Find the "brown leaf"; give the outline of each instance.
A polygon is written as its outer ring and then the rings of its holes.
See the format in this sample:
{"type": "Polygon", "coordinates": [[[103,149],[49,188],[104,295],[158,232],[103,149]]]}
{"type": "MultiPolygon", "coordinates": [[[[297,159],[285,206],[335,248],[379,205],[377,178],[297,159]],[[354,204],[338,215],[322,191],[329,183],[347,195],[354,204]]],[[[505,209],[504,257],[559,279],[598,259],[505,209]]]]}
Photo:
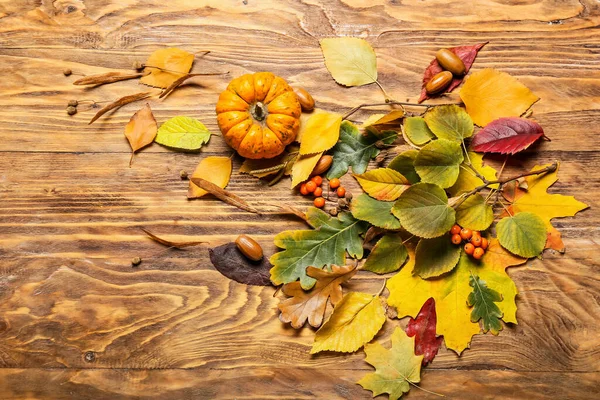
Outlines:
{"type": "Polygon", "coordinates": [[[356,266],[343,266],[341,267],[333,265],[331,272],[310,266],[306,270],[307,275],[318,280],[315,285],[309,292],[303,290],[299,281],[285,284],[282,289],[284,294],[292,297],[282,301],[278,307],[281,312],[280,316],[280,320],[286,323],[290,322],[293,328],[298,329],[302,327],[307,320],[311,326],[316,328],[321,326],[328,302],[335,306],[342,298],[342,291],[341,284],[347,281],[355,275],[356,271],[356,266]]]}
{"type": "Polygon", "coordinates": [[[129,142],[133,152],[134,152],[152,143],[157,133],[158,127],[149,105],[147,104],[134,114],[125,128],[125,135],[129,142]]]}
{"type": "Polygon", "coordinates": [[[150,92],[142,92],[131,95],[128,95],[116,100],[113,102],[107,105],[98,111],[90,121],[89,124],[91,124],[103,115],[109,111],[118,108],[122,107],[122,106],[148,97],[153,93],[149,91],[150,92]]]}
{"type": "Polygon", "coordinates": [[[288,214],[292,214],[305,221],[307,221],[307,217],[305,212],[303,212],[296,208],[292,206],[285,204],[279,205],[270,203],[270,205],[272,205],[280,209],[282,214],[283,213],[288,214]]]}
{"type": "Polygon", "coordinates": [[[73,85],[99,85],[117,82],[120,81],[132,79],[139,78],[147,74],[146,72],[136,73],[107,72],[107,73],[101,74],[83,77],[73,82],[73,85]]]}
{"type": "Polygon", "coordinates": [[[259,214],[258,210],[251,206],[242,199],[236,195],[224,189],[223,189],[211,182],[202,178],[197,177],[191,179],[191,182],[219,199],[224,202],[246,211],[259,214]]]}
{"type": "Polygon", "coordinates": [[[164,98],[177,88],[184,82],[190,78],[198,76],[209,76],[227,74],[228,72],[224,73],[190,73],[183,76],[177,79],[160,94],[159,98],[164,98]]]}
{"type": "Polygon", "coordinates": [[[175,248],[180,249],[187,247],[195,246],[208,243],[208,242],[199,241],[185,242],[173,242],[159,237],[153,234],[147,230],[143,228],[141,228],[151,239],[157,242],[166,246],[175,248]]]}
{"type": "Polygon", "coordinates": [[[178,79],[189,72],[192,66],[194,59],[194,54],[188,52],[177,48],[163,48],[153,52],[146,61],[145,66],[145,70],[151,73],[141,78],[140,82],[146,85],[163,88],[167,88],[178,79]]]}
{"type": "Polygon", "coordinates": [[[272,266],[266,256],[259,262],[252,262],[239,251],[235,243],[228,243],[209,250],[210,261],[213,265],[220,273],[228,278],[240,283],[249,285],[266,286],[272,285],[270,279],[270,270],[272,266]]]}

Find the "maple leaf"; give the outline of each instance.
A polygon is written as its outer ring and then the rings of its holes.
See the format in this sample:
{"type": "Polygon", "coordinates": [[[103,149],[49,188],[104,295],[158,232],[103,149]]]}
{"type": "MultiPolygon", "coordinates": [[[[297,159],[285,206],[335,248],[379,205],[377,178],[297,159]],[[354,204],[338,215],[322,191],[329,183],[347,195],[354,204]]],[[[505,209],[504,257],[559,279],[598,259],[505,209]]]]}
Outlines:
{"type": "Polygon", "coordinates": [[[316,333],[314,342],[310,353],[314,354],[325,350],[340,352],[354,352],[371,340],[380,330],[386,319],[384,308],[378,295],[356,292],[350,292],[344,296],[340,302],[335,306],[332,314],[316,333]]]}
{"type": "Polygon", "coordinates": [[[292,282],[299,279],[303,289],[310,289],[317,281],[306,274],[306,267],[311,266],[318,268],[331,265],[344,265],[346,251],[354,258],[362,259],[363,251],[362,242],[359,235],[365,232],[368,226],[366,222],[354,219],[350,213],[340,213],[336,219],[328,214],[314,207],[310,207],[307,212],[307,222],[315,230],[284,231],[275,236],[274,244],[284,250],[273,255],[270,260],[274,266],[271,270],[271,279],[275,285],[292,282]]]}
{"type": "Polygon", "coordinates": [[[471,147],[478,152],[508,154],[515,154],[526,149],[537,140],[544,136],[544,131],[540,125],[533,121],[523,118],[510,117],[497,119],[478,132],[473,139],[471,143],[471,147]]]}
{"type": "Polygon", "coordinates": [[[453,350],[459,354],[468,347],[472,336],[480,332],[479,324],[471,322],[470,315],[471,311],[467,304],[467,298],[472,289],[469,285],[470,270],[486,281],[489,287],[502,295],[503,300],[497,304],[503,315],[503,320],[508,323],[517,323],[515,298],[517,291],[515,284],[506,273],[505,268],[524,263],[526,259],[515,256],[502,248],[496,239],[490,239],[488,249],[480,261],[475,260],[467,256],[462,256],[457,266],[442,279],[431,279],[425,280],[411,272],[414,267],[414,250],[408,247],[410,258],[406,265],[386,283],[390,294],[387,301],[389,305],[397,309],[399,318],[406,316],[416,317],[423,303],[430,297],[434,298],[437,317],[437,333],[444,336],[446,347],[453,350]]]}
{"type": "MultiPolygon", "coordinates": [[[[512,192],[507,190],[511,187],[506,185],[503,195],[511,204],[508,208],[512,215],[522,212],[531,212],[542,218],[547,230],[547,239],[545,248],[551,248],[561,252],[565,252],[565,247],[560,234],[551,223],[551,220],[558,217],[564,217],[573,216],[578,212],[588,208],[586,204],[578,201],[572,196],[568,196],[557,194],[550,194],[546,191],[557,181],[557,177],[559,166],[557,166],[556,171],[542,175],[530,176],[524,179],[528,190],[524,190],[517,186],[512,187],[512,192]]],[[[532,170],[532,172],[546,166],[535,166],[532,170]]]]}
{"type": "Polygon", "coordinates": [[[423,356],[414,354],[414,339],[410,337],[400,328],[396,328],[391,337],[391,348],[388,350],[378,343],[369,344],[365,346],[366,357],[365,361],[376,368],[375,372],[367,374],[358,382],[364,389],[372,391],[374,397],[387,392],[390,400],[397,400],[410,390],[410,385],[414,385],[420,381],[421,368],[423,356]]]}
{"type": "Polygon", "coordinates": [[[473,288],[467,299],[468,305],[472,307],[471,322],[478,322],[481,318],[483,325],[483,333],[490,331],[495,335],[498,335],[499,331],[503,329],[500,320],[503,314],[495,303],[502,301],[502,296],[497,292],[487,287],[486,282],[482,280],[477,276],[470,275],[469,285],[473,288]]]}
{"type": "Polygon", "coordinates": [[[302,138],[299,152],[302,155],[307,155],[324,152],[334,146],[338,141],[340,133],[340,128],[342,121],[342,116],[338,114],[325,112],[318,112],[313,114],[305,123],[302,123],[302,138]]]}
{"type": "MultiPolygon", "coordinates": [[[[480,44],[454,47],[448,49],[459,57],[463,62],[465,66],[465,75],[468,73],[479,51],[488,42],[480,44]]],[[[420,103],[425,100],[430,98],[439,96],[441,94],[431,95],[427,94],[425,87],[428,82],[437,74],[443,71],[443,69],[438,62],[436,58],[434,58],[424,72],[421,95],[418,101],[420,103]]],[[[463,81],[464,76],[454,76],[448,88],[443,91],[443,93],[451,92],[453,90],[463,81]]]]}
{"type": "Polygon", "coordinates": [[[133,154],[138,150],[152,143],[157,133],[157,124],[149,105],[147,103],[143,108],[137,111],[131,118],[125,129],[125,135],[129,142],[132,150],[132,157],[130,161],[130,166],[133,158],[133,154]]]}
{"type": "Polygon", "coordinates": [[[409,337],[415,337],[415,355],[423,355],[423,366],[433,361],[443,340],[442,336],[437,337],[436,332],[437,317],[435,307],[435,302],[434,298],[429,298],[423,305],[420,310],[415,319],[410,318],[406,328],[406,332],[409,337]]]}
{"type": "Polygon", "coordinates": [[[229,181],[232,169],[232,160],[228,157],[224,157],[210,156],[203,159],[199,164],[190,178],[188,193],[187,197],[191,199],[201,197],[207,194],[208,192],[194,184],[191,179],[196,178],[202,178],[216,185],[221,188],[225,188],[229,181]]]}
{"type": "Polygon", "coordinates": [[[328,303],[335,305],[343,298],[341,284],[347,281],[355,275],[356,271],[355,266],[336,266],[334,265],[331,272],[309,266],[306,270],[307,275],[312,278],[316,279],[316,285],[309,291],[304,291],[298,281],[285,284],[282,288],[283,293],[291,298],[281,301],[278,307],[281,312],[280,316],[280,320],[285,323],[291,323],[293,328],[298,329],[302,327],[307,320],[311,326],[317,328],[321,326],[328,303]]]}
{"type": "Polygon", "coordinates": [[[237,282],[249,285],[266,286],[271,285],[269,274],[271,265],[265,257],[258,263],[252,262],[240,252],[235,243],[229,243],[210,249],[209,250],[209,256],[212,264],[222,275],[237,282]]]}
{"type": "Polygon", "coordinates": [[[151,54],[146,62],[144,72],[150,72],[141,78],[140,82],[146,85],[155,87],[168,88],[174,82],[190,71],[194,60],[193,54],[177,48],[158,49],[151,54]]]}
{"type": "Polygon", "coordinates": [[[321,48],[325,59],[325,64],[335,81],[344,86],[359,86],[377,82],[377,64],[376,55],[370,44],[363,39],[348,37],[341,37],[339,38],[327,38],[320,41],[321,48]]]}

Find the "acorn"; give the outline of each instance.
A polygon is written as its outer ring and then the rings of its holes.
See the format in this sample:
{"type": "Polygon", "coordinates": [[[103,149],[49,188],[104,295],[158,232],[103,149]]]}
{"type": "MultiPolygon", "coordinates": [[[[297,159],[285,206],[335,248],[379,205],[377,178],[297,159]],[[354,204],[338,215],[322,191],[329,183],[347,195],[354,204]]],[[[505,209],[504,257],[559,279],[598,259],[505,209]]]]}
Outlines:
{"type": "Polygon", "coordinates": [[[237,247],[244,256],[253,261],[260,261],[263,257],[263,250],[261,246],[255,240],[250,237],[246,235],[239,235],[235,241],[237,247]]]}

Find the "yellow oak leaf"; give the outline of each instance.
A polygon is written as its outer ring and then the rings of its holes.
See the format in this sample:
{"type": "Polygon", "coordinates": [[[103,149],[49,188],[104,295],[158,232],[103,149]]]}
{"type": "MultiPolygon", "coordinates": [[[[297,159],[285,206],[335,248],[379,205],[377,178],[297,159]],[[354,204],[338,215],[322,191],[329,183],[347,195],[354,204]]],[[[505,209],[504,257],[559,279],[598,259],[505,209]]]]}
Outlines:
{"type": "Polygon", "coordinates": [[[150,73],[141,78],[140,82],[146,85],[155,87],[166,88],[178,79],[189,72],[192,66],[194,59],[194,55],[186,51],[176,48],[166,48],[157,50],[151,54],[146,62],[144,71],[150,73]]]}
{"type": "Polygon", "coordinates": [[[309,177],[323,153],[315,153],[317,154],[299,156],[295,161],[293,165],[291,174],[292,178],[292,182],[291,187],[292,189],[302,182],[306,181],[309,177]]]}
{"type": "Polygon", "coordinates": [[[516,117],[520,116],[528,110],[539,98],[515,78],[506,73],[491,69],[485,69],[476,72],[466,79],[460,91],[460,96],[466,107],[468,113],[471,117],[474,123],[480,126],[484,126],[496,119],[503,117],[516,117]]]}
{"type": "Polygon", "coordinates": [[[329,149],[335,145],[339,139],[342,116],[338,114],[325,112],[319,112],[311,116],[301,127],[302,134],[301,137],[300,154],[303,155],[321,153],[329,149]]]}
{"type": "Polygon", "coordinates": [[[228,157],[224,157],[210,156],[205,158],[200,162],[190,179],[188,193],[187,197],[191,199],[201,197],[208,193],[190,181],[193,178],[202,178],[218,186],[223,189],[227,186],[232,172],[232,160],[228,157]]]}
{"type": "Polygon", "coordinates": [[[321,39],[320,43],[325,60],[325,64],[335,81],[344,86],[359,86],[376,82],[377,80],[377,64],[376,55],[370,44],[363,39],[347,37],[321,39]]]}
{"type": "Polygon", "coordinates": [[[413,275],[414,261],[414,248],[409,248],[410,259],[400,272],[387,281],[387,287],[390,292],[387,303],[397,309],[399,318],[406,316],[416,317],[422,306],[430,297],[434,297],[437,317],[437,333],[444,336],[446,347],[453,350],[459,354],[469,346],[472,336],[480,332],[480,324],[471,322],[471,310],[467,304],[467,299],[472,289],[468,283],[472,272],[488,283],[489,288],[499,292],[503,298],[502,302],[496,303],[503,314],[503,321],[516,324],[516,308],[515,297],[517,293],[516,286],[505,271],[507,267],[524,263],[526,259],[516,257],[502,248],[496,239],[491,239],[487,250],[483,258],[479,262],[463,254],[456,268],[442,278],[424,280],[417,275],[413,275]]]}
{"type": "MultiPolygon", "coordinates": [[[[545,248],[550,248],[562,252],[566,250],[560,234],[551,223],[552,218],[573,216],[578,212],[588,208],[588,205],[577,200],[572,196],[567,196],[559,194],[551,194],[547,193],[548,188],[557,181],[558,167],[554,172],[541,175],[534,175],[525,178],[527,190],[524,190],[519,187],[513,187],[511,191],[505,190],[502,195],[513,204],[508,208],[512,215],[522,212],[531,212],[541,217],[545,224],[547,229],[547,240],[545,248]]],[[[535,166],[532,171],[538,170],[547,166],[535,166]]]]}
{"type": "Polygon", "coordinates": [[[149,105],[147,103],[145,106],[134,114],[125,128],[125,135],[129,142],[133,152],[134,152],[152,143],[157,134],[158,127],[155,119],[149,105]]]}
{"type": "Polygon", "coordinates": [[[325,350],[341,352],[354,352],[371,340],[380,330],[386,319],[384,308],[378,295],[374,296],[366,293],[350,292],[344,296],[340,302],[336,305],[332,314],[316,333],[314,342],[310,353],[314,354],[325,350]]]}
{"type": "MultiPolygon", "coordinates": [[[[451,196],[457,196],[462,193],[470,191],[476,187],[482,185],[483,181],[475,175],[475,173],[467,166],[461,165],[458,177],[454,185],[447,189],[451,196]]],[[[497,171],[492,167],[483,165],[483,154],[472,152],[468,152],[468,158],[464,158],[471,161],[471,166],[487,179],[491,181],[496,180],[496,175],[497,171]]],[[[491,185],[490,188],[497,188],[497,185],[491,185]]]]}

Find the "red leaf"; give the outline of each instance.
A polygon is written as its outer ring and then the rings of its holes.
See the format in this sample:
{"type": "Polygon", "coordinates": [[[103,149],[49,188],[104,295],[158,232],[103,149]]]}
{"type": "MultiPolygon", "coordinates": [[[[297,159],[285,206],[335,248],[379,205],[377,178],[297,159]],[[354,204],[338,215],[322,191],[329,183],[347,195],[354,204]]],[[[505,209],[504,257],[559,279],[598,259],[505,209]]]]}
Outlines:
{"type": "Polygon", "coordinates": [[[442,336],[436,337],[436,328],[437,318],[435,308],[435,302],[433,298],[429,298],[424,304],[418,314],[416,319],[411,318],[407,325],[406,332],[409,337],[415,336],[415,355],[424,355],[422,364],[425,365],[432,361],[436,355],[443,340],[442,336]]]}
{"type": "Polygon", "coordinates": [[[448,49],[457,55],[463,62],[465,66],[465,75],[457,77],[455,76],[446,90],[439,94],[432,95],[426,94],[425,86],[434,76],[443,70],[436,58],[434,58],[424,72],[422,90],[421,95],[418,101],[420,103],[425,100],[439,96],[444,92],[449,92],[456,88],[463,81],[464,77],[469,71],[479,51],[487,42],[470,46],[461,46],[450,48],[448,49]]]}
{"type": "Polygon", "coordinates": [[[533,143],[540,138],[544,136],[544,132],[542,128],[538,123],[524,118],[510,117],[506,118],[501,118],[493,121],[475,135],[472,141],[472,146],[473,150],[479,152],[509,154],[514,154],[526,149],[533,143]]]}

